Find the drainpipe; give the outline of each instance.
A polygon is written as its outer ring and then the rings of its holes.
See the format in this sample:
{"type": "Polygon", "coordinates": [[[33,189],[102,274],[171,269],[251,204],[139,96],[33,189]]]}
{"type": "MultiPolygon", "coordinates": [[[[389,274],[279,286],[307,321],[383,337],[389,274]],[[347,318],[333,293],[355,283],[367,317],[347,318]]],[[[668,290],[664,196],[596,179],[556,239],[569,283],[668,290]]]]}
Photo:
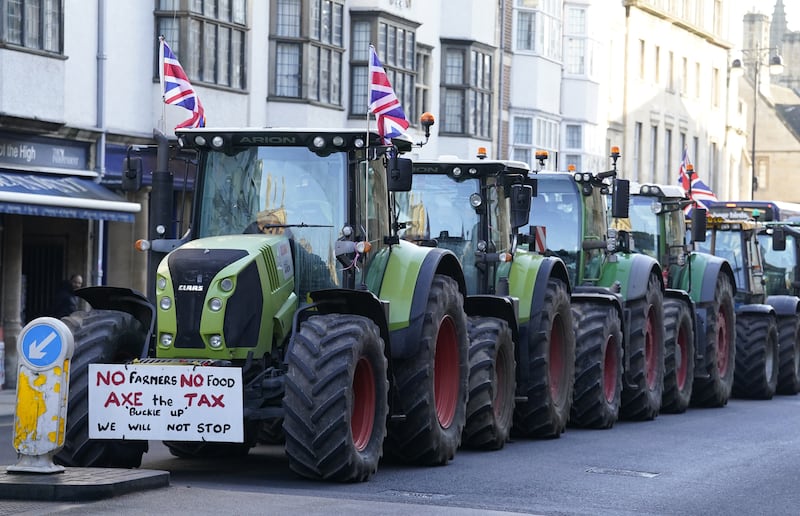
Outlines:
{"type": "MultiPolygon", "coordinates": [[[[105,175],[106,133],[104,117],[105,97],[105,63],[106,59],[105,50],[105,0],[97,0],[98,19],[97,28],[97,82],[96,86],[97,90],[96,103],[97,120],[96,125],[100,133],[96,143],[96,167],[98,174],[96,182],[100,182],[105,175]]],[[[105,285],[104,270],[104,244],[105,221],[100,219],[97,224],[97,285],[105,285]]]]}
{"type": "Polygon", "coordinates": [[[503,112],[504,106],[503,102],[504,98],[504,71],[505,49],[505,5],[507,0],[499,0],[499,22],[500,26],[499,79],[499,87],[498,110],[497,121],[498,139],[497,152],[496,156],[501,159],[507,157],[504,149],[504,145],[502,129],[503,112]]]}

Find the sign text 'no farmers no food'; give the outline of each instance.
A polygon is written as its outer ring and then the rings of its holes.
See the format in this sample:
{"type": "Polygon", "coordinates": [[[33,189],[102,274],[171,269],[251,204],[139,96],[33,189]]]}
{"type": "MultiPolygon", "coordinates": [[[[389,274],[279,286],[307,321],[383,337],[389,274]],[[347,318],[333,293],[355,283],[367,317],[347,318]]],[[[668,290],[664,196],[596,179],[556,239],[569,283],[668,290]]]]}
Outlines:
{"type": "Polygon", "coordinates": [[[243,396],[241,370],[235,367],[204,367],[168,365],[143,365],[91,364],[89,370],[89,438],[97,439],[172,440],[195,441],[243,442],[243,396]]]}

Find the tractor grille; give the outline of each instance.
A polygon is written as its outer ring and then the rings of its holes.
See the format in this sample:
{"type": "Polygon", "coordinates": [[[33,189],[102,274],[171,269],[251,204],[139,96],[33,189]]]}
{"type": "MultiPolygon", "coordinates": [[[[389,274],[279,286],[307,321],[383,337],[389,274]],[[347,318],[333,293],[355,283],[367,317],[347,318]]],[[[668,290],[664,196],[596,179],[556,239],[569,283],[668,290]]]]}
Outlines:
{"type": "Polygon", "coordinates": [[[280,280],[279,280],[276,262],[270,247],[266,246],[262,248],[261,253],[265,263],[268,277],[272,291],[273,290],[277,289],[280,284],[280,280]]]}
{"type": "MultiPolygon", "coordinates": [[[[260,328],[263,300],[263,294],[256,263],[252,262],[239,274],[236,290],[226,304],[224,324],[224,336],[227,347],[256,347],[260,328]]],[[[268,270],[272,270],[268,265],[268,270]]]]}
{"type": "Polygon", "coordinates": [[[177,322],[177,334],[173,345],[177,348],[203,348],[204,344],[199,334],[200,320],[209,286],[220,270],[230,264],[246,256],[246,251],[233,249],[212,250],[206,249],[178,249],[169,256],[168,265],[175,289],[175,306],[177,322]]]}

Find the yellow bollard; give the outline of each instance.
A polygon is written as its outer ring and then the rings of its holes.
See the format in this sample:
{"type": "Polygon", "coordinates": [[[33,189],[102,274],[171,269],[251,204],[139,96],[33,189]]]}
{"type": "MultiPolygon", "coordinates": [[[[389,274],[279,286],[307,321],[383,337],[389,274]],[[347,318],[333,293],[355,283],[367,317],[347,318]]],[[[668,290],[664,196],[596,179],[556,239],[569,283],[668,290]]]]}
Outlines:
{"type": "Polygon", "coordinates": [[[19,357],[13,444],[19,455],[17,464],[7,467],[8,472],[55,473],[64,471],[65,467],[54,464],[53,457],[64,444],[68,394],[70,361],[74,351],[74,339],[67,326],[61,320],[42,316],[27,324],[22,330],[18,339],[18,353],[19,357]]]}

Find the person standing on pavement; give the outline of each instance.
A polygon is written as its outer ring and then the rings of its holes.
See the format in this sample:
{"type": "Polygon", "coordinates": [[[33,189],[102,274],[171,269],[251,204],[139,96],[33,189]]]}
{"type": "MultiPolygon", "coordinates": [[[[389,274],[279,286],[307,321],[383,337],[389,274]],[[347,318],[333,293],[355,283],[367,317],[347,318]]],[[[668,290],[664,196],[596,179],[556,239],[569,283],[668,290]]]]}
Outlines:
{"type": "Polygon", "coordinates": [[[83,286],[83,277],[79,274],[72,274],[68,280],[64,280],[55,294],[53,302],[50,311],[51,316],[58,318],[69,316],[74,312],[78,310],[79,303],[79,299],[74,292],[83,286]]]}

